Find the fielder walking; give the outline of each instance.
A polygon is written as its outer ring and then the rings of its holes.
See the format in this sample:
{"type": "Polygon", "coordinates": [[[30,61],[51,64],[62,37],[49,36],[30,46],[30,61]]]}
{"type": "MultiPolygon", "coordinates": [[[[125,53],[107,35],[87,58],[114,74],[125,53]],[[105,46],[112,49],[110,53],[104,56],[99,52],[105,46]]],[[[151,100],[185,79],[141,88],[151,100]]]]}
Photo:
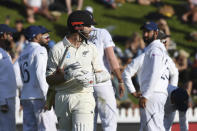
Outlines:
{"type": "MultiPolygon", "coordinates": [[[[47,130],[47,126],[43,119],[44,106],[45,104],[47,91],[48,89],[48,85],[46,81],[46,76],[47,56],[47,52],[45,48],[40,45],[42,35],[42,31],[40,27],[36,26],[29,26],[25,31],[25,36],[26,38],[29,42],[22,52],[18,60],[19,65],[23,84],[21,92],[21,102],[23,109],[23,131],[43,131],[47,130]]],[[[53,129],[49,129],[49,131],[55,130],[53,129]]]]}
{"type": "Polygon", "coordinates": [[[140,88],[142,95],[140,98],[139,102],[140,110],[140,119],[141,117],[140,123],[141,123],[140,127],[140,131],[165,131],[163,122],[164,114],[164,105],[166,101],[168,95],[167,91],[168,81],[169,81],[167,76],[169,76],[169,71],[166,71],[167,67],[167,61],[168,56],[167,51],[163,43],[158,39],[157,40],[158,33],[158,29],[157,25],[153,22],[148,22],[143,25],[141,29],[143,29],[143,37],[146,44],[148,45],[145,52],[141,67],[139,80],[140,88]]]}
{"type": "Polygon", "coordinates": [[[14,131],[16,130],[15,113],[15,106],[16,88],[16,82],[15,75],[12,63],[11,58],[5,50],[3,49],[9,42],[5,37],[7,33],[11,33],[11,28],[7,26],[1,25],[0,26],[0,75],[1,73],[0,78],[0,131],[14,131]]]}
{"type": "MultiPolygon", "coordinates": [[[[115,93],[113,88],[111,80],[108,80],[108,81],[94,85],[94,94],[96,101],[95,117],[94,124],[94,131],[96,131],[97,120],[98,114],[99,114],[102,123],[102,127],[104,131],[116,131],[117,127],[117,106],[115,97],[115,93]]],[[[114,49],[115,45],[109,33],[106,29],[103,29],[92,27],[92,30],[90,34],[90,37],[89,41],[96,45],[97,49],[99,53],[99,60],[102,66],[102,70],[104,70],[111,74],[112,71],[117,78],[119,82],[119,90],[120,96],[123,96],[124,89],[124,85],[121,74],[119,64],[115,55],[114,52],[113,47],[114,49]]],[[[88,14],[92,17],[93,17],[92,13],[91,13],[87,11],[88,14]]]]}

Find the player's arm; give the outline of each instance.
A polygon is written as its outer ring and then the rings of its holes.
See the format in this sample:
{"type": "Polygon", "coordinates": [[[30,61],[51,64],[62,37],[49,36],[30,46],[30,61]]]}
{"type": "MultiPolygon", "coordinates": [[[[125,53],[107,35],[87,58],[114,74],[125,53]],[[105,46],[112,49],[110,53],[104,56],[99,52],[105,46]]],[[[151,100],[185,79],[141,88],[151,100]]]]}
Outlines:
{"type": "Polygon", "coordinates": [[[47,92],[48,88],[48,85],[46,81],[46,73],[45,75],[47,64],[47,53],[46,49],[42,48],[37,51],[39,52],[36,52],[35,57],[35,67],[36,77],[38,81],[40,87],[42,91],[44,96],[46,97],[47,92]]]}
{"type": "Polygon", "coordinates": [[[120,71],[120,67],[117,59],[114,53],[114,50],[113,49],[115,45],[111,37],[111,36],[107,30],[103,30],[103,36],[104,34],[103,38],[104,48],[105,50],[104,51],[109,62],[110,66],[111,69],[114,74],[117,78],[119,83],[119,92],[121,97],[125,94],[123,94],[124,92],[124,85],[121,72],[120,71]]]}
{"type": "Polygon", "coordinates": [[[57,85],[64,82],[65,81],[64,77],[64,73],[63,69],[60,69],[58,68],[59,58],[58,56],[61,56],[57,53],[59,52],[56,52],[54,48],[50,50],[49,53],[48,61],[47,66],[47,70],[46,75],[47,75],[46,79],[48,84],[51,86],[57,85]]]}
{"type": "Polygon", "coordinates": [[[23,85],[22,79],[21,76],[20,69],[19,65],[18,60],[16,60],[13,66],[14,68],[15,75],[16,77],[15,76],[16,80],[17,88],[21,89],[23,85]]]}
{"type": "Polygon", "coordinates": [[[127,66],[124,71],[122,77],[123,75],[123,78],[125,85],[131,94],[135,96],[135,97],[139,97],[140,94],[137,93],[132,81],[132,77],[137,73],[142,64],[144,56],[144,54],[141,55],[137,57],[138,58],[133,59],[131,63],[127,65],[127,66]]]}
{"type": "Polygon", "coordinates": [[[109,73],[105,71],[102,70],[101,65],[99,59],[98,51],[96,47],[96,46],[93,45],[93,49],[92,47],[93,51],[92,64],[93,67],[96,80],[96,83],[102,83],[106,81],[110,80],[111,77],[109,73]]]}

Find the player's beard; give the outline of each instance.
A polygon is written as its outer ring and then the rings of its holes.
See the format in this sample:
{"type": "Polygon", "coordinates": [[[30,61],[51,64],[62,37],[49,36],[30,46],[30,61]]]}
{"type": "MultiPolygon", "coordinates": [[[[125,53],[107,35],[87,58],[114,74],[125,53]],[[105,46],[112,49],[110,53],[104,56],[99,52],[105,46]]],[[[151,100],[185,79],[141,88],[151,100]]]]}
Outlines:
{"type": "Polygon", "coordinates": [[[151,38],[145,37],[143,37],[143,39],[147,46],[148,45],[153,41],[154,41],[154,34],[151,38]]]}

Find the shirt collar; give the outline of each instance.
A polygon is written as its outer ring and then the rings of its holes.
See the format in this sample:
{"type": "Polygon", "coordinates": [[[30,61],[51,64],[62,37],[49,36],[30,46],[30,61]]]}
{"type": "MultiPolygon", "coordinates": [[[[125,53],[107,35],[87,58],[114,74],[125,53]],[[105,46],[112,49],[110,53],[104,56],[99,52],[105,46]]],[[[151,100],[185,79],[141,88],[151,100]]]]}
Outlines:
{"type": "Polygon", "coordinates": [[[167,51],[163,43],[161,43],[160,39],[158,39],[154,40],[154,41],[150,43],[151,44],[147,46],[145,50],[147,50],[154,46],[155,47],[161,48],[162,50],[167,51]]]}
{"type": "Polygon", "coordinates": [[[40,46],[40,44],[36,42],[30,42],[28,43],[34,46],[40,46]]]}
{"type": "MultiPolygon", "coordinates": [[[[67,38],[66,39],[66,35],[63,40],[63,42],[64,46],[68,47],[72,46],[71,47],[77,48],[72,44],[71,44],[67,38]]],[[[86,41],[83,41],[80,46],[83,45],[81,46],[85,46],[88,45],[84,42],[86,41]]]]}

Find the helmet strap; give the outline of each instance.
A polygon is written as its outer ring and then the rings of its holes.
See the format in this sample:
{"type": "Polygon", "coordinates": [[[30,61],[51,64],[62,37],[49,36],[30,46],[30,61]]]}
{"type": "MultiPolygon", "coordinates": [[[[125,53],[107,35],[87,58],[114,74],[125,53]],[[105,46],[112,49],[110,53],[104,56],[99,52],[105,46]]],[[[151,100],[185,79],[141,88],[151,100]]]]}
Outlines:
{"type": "Polygon", "coordinates": [[[84,35],[83,31],[79,30],[78,29],[78,33],[82,40],[83,41],[84,39],[87,45],[87,42],[88,38],[84,35]]]}

